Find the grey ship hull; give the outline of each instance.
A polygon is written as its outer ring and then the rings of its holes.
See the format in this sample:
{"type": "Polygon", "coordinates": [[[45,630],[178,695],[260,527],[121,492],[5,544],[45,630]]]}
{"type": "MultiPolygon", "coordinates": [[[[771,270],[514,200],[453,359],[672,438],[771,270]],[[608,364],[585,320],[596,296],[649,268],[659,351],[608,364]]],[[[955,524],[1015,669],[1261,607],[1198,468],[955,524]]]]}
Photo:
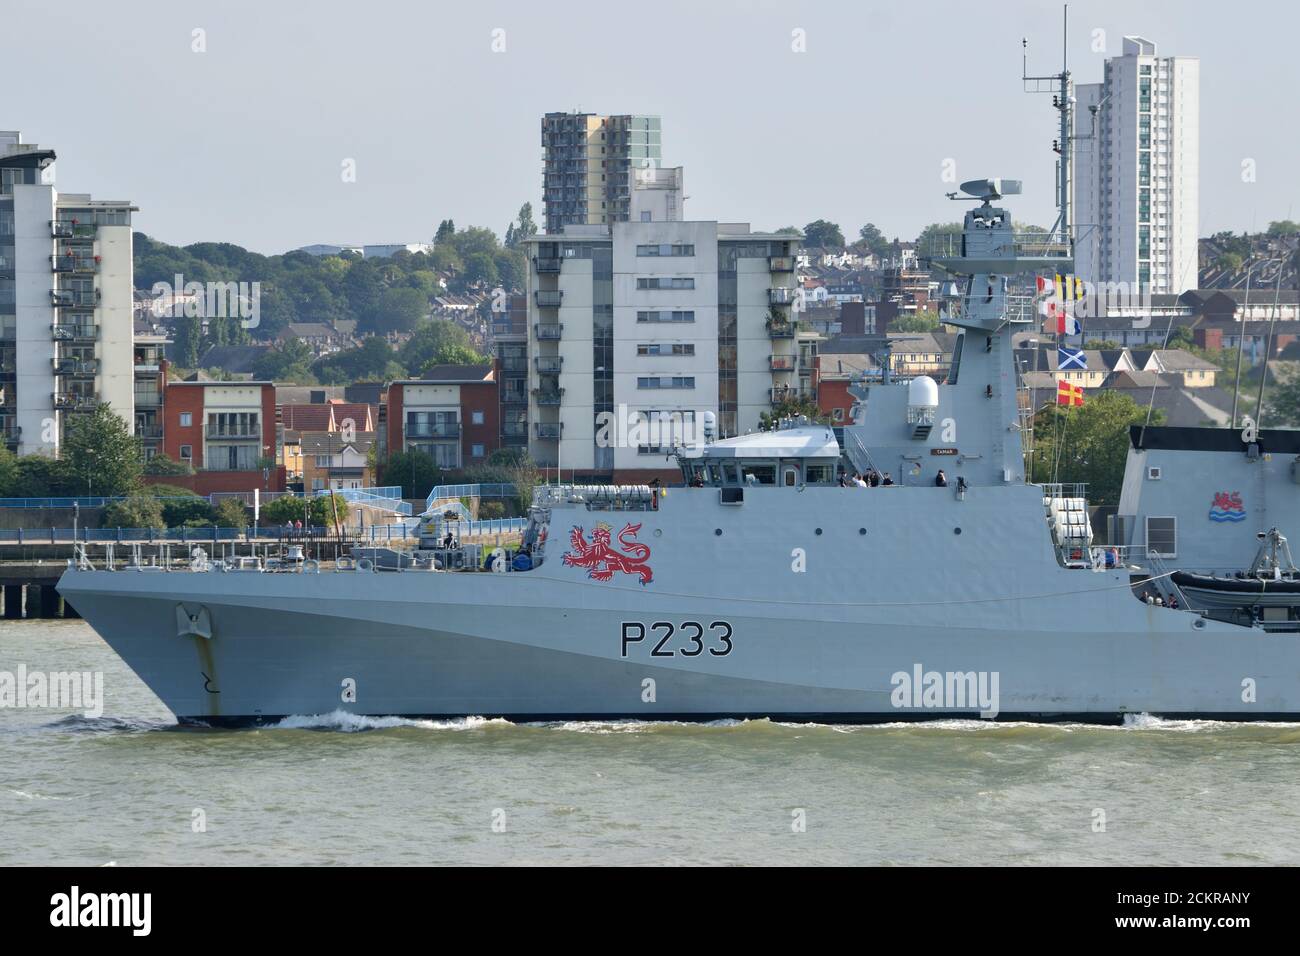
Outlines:
{"type": "Polygon", "coordinates": [[[743,509],[720,506],[716,489],[675,489],[658,512],[622,514],[555,507],[546,563],[525,573],[319,573],[67,571],[60,591],[181,721],[240,723],[340,710],[367,715],[502,716],[518,720],[573,718],[709,719],[727,716],[854,722],[976,716],[979,706],[922,706],[895,693],[895,675],[914,671],[997,674],[999,719],[1114,721],[1133,713],[1235,719],[1274,719],[1300,716],[1300,636],[1264,633],[1137,601],[1126,571],[1067,570],[1055,562],[1037,488],[973,488],[962,501],[942,488],[806,489],[794,522],[785,489],[748,489],[743,509]],[[628,518],[643,525],[635,540],[650,544],[654,579],[644,586],[634,574],[598,582],[558,559],[571,526],[589,528],[603,517],[618,532],[628,518]],[[178,633],[177,605],[210,620],[211,638],[178,633]],[[655,656],[659,622],[672,623],[674,633],[655,656]],[[808,572],[792,571],[795,548],[804,549],[808,572]],[[692,621],[701,625],[704,651],[694,652],[692,621]],[[644,641],[623,641],[639,624],[648,628],[644,641]],[[356,701],[342,699],[345,681],[355,682],[356,701]]]}

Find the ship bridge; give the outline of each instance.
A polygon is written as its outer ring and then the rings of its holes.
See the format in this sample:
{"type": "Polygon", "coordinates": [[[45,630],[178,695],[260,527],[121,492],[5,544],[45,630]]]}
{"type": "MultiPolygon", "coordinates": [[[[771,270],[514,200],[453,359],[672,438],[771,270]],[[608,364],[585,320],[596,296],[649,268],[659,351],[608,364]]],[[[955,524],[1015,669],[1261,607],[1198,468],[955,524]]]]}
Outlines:
{"type": "Polygon", "coordinates": [[[682,450],[678,457],[686,483],[693,487],[741,487],[747,485],[776,485],[788,487],[835,484],[841,449],[832,429],[824,425],[788,424],[779,428],[711,442],[682,450]]]}

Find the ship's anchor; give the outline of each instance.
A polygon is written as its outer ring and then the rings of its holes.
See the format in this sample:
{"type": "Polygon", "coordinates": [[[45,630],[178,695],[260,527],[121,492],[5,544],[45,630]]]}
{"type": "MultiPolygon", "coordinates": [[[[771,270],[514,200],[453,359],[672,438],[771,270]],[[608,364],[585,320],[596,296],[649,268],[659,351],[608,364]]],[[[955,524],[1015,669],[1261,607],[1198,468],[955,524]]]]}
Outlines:
{"type": "Polygon", "coordinates": [[[221,693],[219,690],[214,690],[211,685],[212,680],[205,672],[201,671],[201,676],[205,677],[205,682],[204,689],[207,693],[216,695],[221,693]]]}
{"type": "Polygon", "coordinates": [[[211,617],[208,609],[203,605],[195,612],[191,614],[184,604],[177,603],[175,610],[177,636],[184,637],[193,635],[211,640],[212,634],[211,617]]]}

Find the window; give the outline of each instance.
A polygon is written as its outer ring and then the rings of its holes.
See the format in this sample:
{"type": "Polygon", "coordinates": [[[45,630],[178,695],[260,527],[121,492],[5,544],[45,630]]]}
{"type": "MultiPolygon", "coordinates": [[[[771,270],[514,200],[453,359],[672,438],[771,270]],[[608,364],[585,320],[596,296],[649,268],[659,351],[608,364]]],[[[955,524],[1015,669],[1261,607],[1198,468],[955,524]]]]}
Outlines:
{"type": "Polygon", "coordinates": [[[319,454],[314,456],[315,458],[315,466],[318,468],[327,468],[330,466],[331,456],[327,454],[323,455],[319,454]]]}
{"type": "Polygon", "coordinates": [[[182,412],[179,416],[179,425],[182,427],[190,427],[192,424],[192,413],[188,412],[182,412]]]}
{"type": "Polygon", "coordinates": [[[640,290],[650,290],[654,289],[665,290],[689,290],[695,288],[694,277],[638,277],[636,287],[640,290]]]}
{"type": "Polygon", "coordinates": [[[471,456],[475,458],[482,458],[485,454],[485,444],[477,443],[471,446],[471,456]]]}
{"type": "Polygon", "coordinates": [[[835,422],[844,422],[844,409],[841,407],[832,408],[832,420],[835,422]]]}
{"type": "Polygon", "coordinates": [[[651,211],[641,211],[640,216],[640,222],[651,222],[651,211]]]}
{"type": "Polygon", "coordinates": [[[325,487],[325,479],[318,477],[312,479],[312,490],[323,490],[325,487]]]}
{"type": "Polygon", "coordinates": [[[675,322],[692,323],[696,320],[694,310],[637,310],[637,323],[662,323],[675,322]]]}
{"type": "Polygon", "coordinates": [[[638,389],[695,389],[695,376],[642,376],[637,379],[638,389]]]}
{"type": "Polygon", "coordinates": [[[637,356],[695,356],[695,343],[642,343],[637,345],[637,356]]]}
{"type": "Polygon", "coordinates": [[[187,461],[192,460],[193,454],[192,445],[181,445],[179,451],[179,456],[182,461],[187,461]]]}
{"type": "Polygon", "coordinates": [[[1176,517],[1152,517],[1148,516],[1146,520],[1146,542],[1148,552],[1161,557],[1176,558],[1176,517]]]}
{"type": "Polygon", "coordinates": [[[637,246],[637,257],[690,257],[695,255],[695,248],[693,244],[643,244],[637,246]]]}
{"type": "Polygon", "coordinates": [[[484,412],[480,410],[476,410],[471,412],[471,423],[474,425],[484,425],[484,412]]]}

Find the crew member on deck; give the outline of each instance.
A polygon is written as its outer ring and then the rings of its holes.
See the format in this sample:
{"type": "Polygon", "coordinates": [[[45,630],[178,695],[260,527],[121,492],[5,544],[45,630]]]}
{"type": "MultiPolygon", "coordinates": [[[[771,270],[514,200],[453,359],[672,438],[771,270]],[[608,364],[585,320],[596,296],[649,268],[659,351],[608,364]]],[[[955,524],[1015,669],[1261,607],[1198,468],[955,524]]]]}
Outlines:
{"type": "Polygon", "coordinates": [[[935,478],[935,485],[938,487],[947,487],[948,481],[944,471],[940,468],[935,478]]]}

